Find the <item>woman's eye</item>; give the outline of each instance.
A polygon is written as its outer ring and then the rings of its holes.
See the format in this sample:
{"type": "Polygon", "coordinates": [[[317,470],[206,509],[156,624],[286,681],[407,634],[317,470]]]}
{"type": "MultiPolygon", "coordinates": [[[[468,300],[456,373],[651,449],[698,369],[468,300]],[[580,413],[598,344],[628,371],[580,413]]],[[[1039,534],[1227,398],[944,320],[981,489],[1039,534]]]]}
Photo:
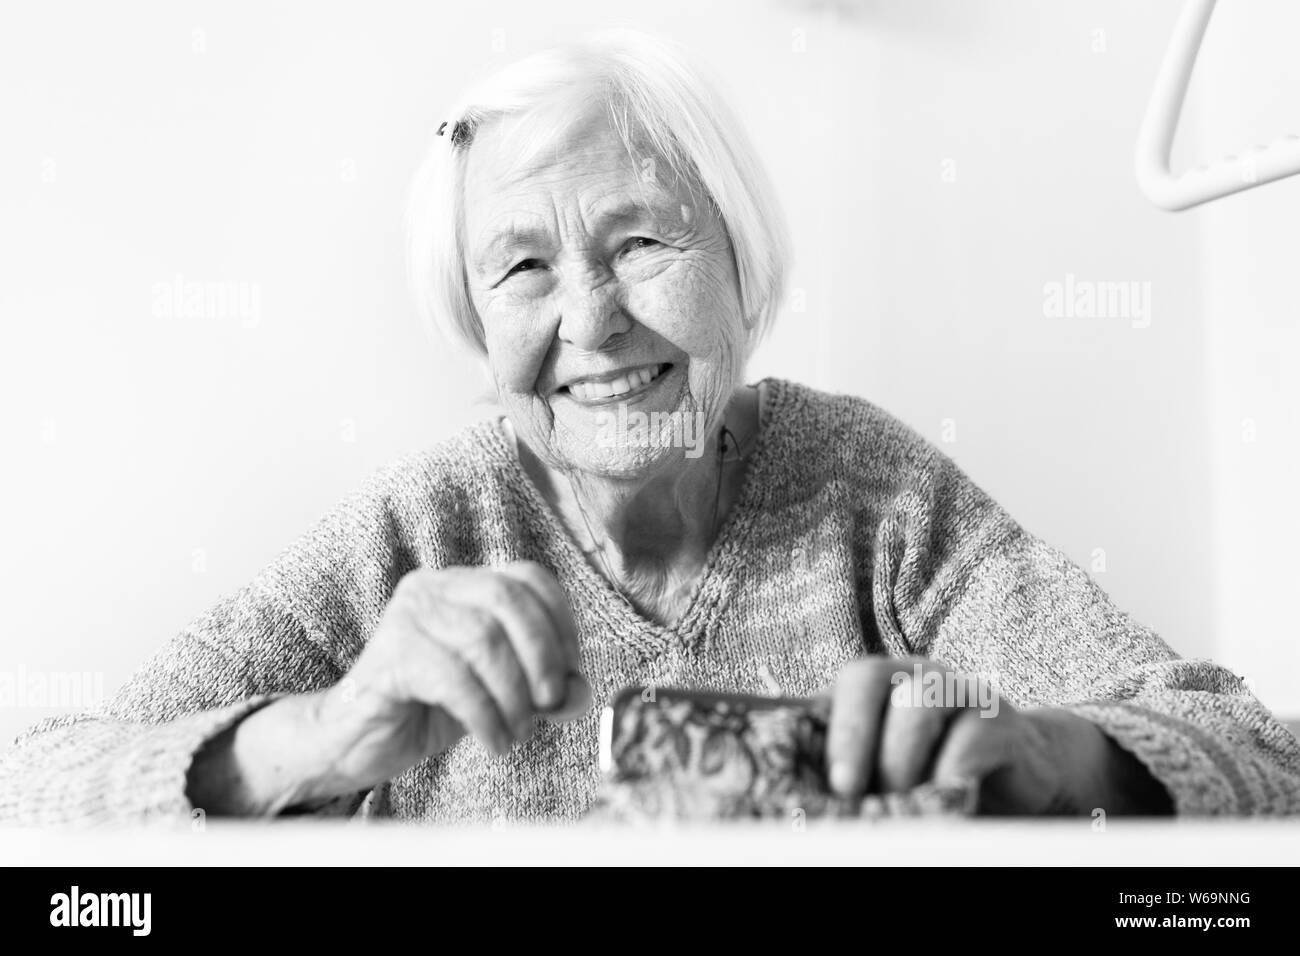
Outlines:
{"type": "Polygon", "coordinates": [[[628,240],[624,247],[624,252],[632,252],[660,245],[659,241],[646,237],[641,237],[637,236],[628,240]]]}
{"type": "Polygon", "coordinates": [[[507,278],[518,273],[534,270],[541,265],[540,261],[534,258],[530,258],[521,261],[512,267],[506,274],[507,278]]]}

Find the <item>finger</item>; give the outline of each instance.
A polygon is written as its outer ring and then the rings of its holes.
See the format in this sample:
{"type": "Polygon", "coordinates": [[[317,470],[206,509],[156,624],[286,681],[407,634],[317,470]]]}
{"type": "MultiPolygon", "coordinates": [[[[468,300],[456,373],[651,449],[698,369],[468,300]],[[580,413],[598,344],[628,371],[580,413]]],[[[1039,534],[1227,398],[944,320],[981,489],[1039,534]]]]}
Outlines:
{"type": "Polygon", "coordinates": [[[915,682],[913,675],[905,674],[891,688],[890,701],[885,711],[877,768],[881,792],[899,792],[908,790],[925,780],[937,747],[956,711],[950,706],[918,704],[912,692],[915,682]]]}
{"type": "Polygon", "coordinates": [[[593,701],[593,692],[586,678],[578,673],[570,672],[567,677],[566,690],[564,702],[557,708],[545,712],[546,719],[553,722],[562,723],[572,721],[585,714],[591,708],[593,701]]]}
{"type": "Polygon", "coordinates": [[[951,785],[979,780],[1005,762],[1001,734],[996,733],[992,722],[981,717],[977,711],[970,710],[962,713],[953,720],[936,756],[931,778],[938,784],[951,785]]]}
{"type": "Polygon", "coordinates": [[[506,576],[502,579],[508,581],[504,588],[507,598],[496,610],[526,676],[533,708],[538,712],[547,713],[563,705],[567,697],[571,655],[550,611],[531,586],[511,576],[506,576]]]}
{"type": "Polygon", "coordinates": [[[1025,753],[1024,739],[1016,730],[1025,726],[1023,717],[1006,705],[991,719],[986,712],[965,712],[955,722],[937,758],[933,776],[936,783],[947,785],[965,784],[977,788],[977,806],[973,809],[982,814],[1015,814],[1053,812],[1055,791],[1051,774],[1034,765],[1031,755],[1025,753]]]}
{"type": "Polygon", "coordinates": [[[522,740],[531,734],[534,711],[529,683],[514,646],[499,618],[480,606],[462,606],[452,605],[447,608],[448,623],[459,637],[455,650],[456,654],[467,663],[491,695],[515,740],[522,740]]]}
{"type": "Polygon", "coordinates": [[[841,672],[832,692],[826,752],[831,788],[842,797],[856,798],[865,792],[870,781],[870,770],[874,763],[882,714],[887,702],[889,689],[889,662],[861,660],[847,665],[841,672]]]}
{"type": "Polygon", "coordinates": [[[529,705],[536,710],[548,710],[564,701],[565,677],[568,673],[568,664],[549,612],[529,586],[513,576],[493,572],[474,576],[457,595],[461,604],[475,604],[482,607],[497,619],[513,649],[525,675],[529,705]]]}
{"type": "Polygon", "coordinates": [[[531,588],[550,616],[556,635],[560,641],[569,667],[560,703],[549,708],[541,708],[549,720],[562,723],[577,719],[590,709],[593,699],[592,689],[581,672],[578,630],[567,596],[551,572],[537,562],[521,561],[501,566],[500,573],[516,578],[531,588]]]}
{"type": "MultiPolygon", "coordinates": [[[[462,732],[467,732],[498,754],[507,752],[515,740],[495,701],[468,663],[445,647],[432,642],[424,644],[419,659],[403,672],[403,688],[408,698],[442,709],[458,723],[462,732]]],[[[447,747],[455,741],[447,741],[447,747]]]]}
{"type": "Polygon", "coordinates": [[[571,670],[580,673],[580,652],[577,627],[567,596],[551,572],[536,562],[521,561],[505,565],[500,568],[500,573],[516,578],[531,588],[550,615],[555,631],[561,642],[571,670]]]}

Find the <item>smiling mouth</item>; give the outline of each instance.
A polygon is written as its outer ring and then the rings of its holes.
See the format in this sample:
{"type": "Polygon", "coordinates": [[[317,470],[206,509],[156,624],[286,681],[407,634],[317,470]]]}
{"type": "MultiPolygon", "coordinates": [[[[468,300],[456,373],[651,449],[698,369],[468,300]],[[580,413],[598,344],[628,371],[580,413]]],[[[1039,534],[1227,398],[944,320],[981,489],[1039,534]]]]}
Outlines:
{"type": "Polygon", "coordinates": [[[622,397],[640,392],[668,372],[672,367],[671,362],[644,366],[619,372],[614,377],[597,380],[586,379],[573,382],[558,389],[559,393],[569,395],[578,401],[593,402],[622,397]]]}

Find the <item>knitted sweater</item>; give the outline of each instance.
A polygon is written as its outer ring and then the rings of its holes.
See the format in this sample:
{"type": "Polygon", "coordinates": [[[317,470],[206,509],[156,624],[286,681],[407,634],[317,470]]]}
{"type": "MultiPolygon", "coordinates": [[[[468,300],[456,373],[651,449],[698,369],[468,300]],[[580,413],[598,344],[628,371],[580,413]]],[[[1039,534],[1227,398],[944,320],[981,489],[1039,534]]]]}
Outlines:
{"type": "Polygon", "coordinates": [[[591,807],[600,785],[596,748],[600,705],[627,684],[679,685],[768,694],[772,678],[786,695],[811,695],[832,682],[845,663],[864,655],[923,656],[988,677],[1013,706],[1059,705],[1090,719],[1142,762],[1169,791],[1180,814],[1300,812],[1300,744],[1230,672],[1209,662],[1182,660],[1156,635],[1117,609],[1083,570],[1025,531],[936,448],[871,402],[768,378],[758,432],[742,489],[730,509],[685,613],[671,628],[642,618],[592,567],[528,478],[500,420],[488,420],[380,470],[256,576],[181,631],[96,712],[44,720],[0,756],[0,820],[34,823],[130,821],[191,814],[185,783],[194,753],[213,736],[279,695],[325,688],[344,676],[372,633],[399,578],[417,566],[487,565],[526,558],[550,568],[570,600],[579,631],[581,664],[596,703],[585,717],[565,725],[541,721],[531,739],[496,757],[470,737],[367,793],[336,801],[323,811],[434,822],[575,820],[591,807]]]}

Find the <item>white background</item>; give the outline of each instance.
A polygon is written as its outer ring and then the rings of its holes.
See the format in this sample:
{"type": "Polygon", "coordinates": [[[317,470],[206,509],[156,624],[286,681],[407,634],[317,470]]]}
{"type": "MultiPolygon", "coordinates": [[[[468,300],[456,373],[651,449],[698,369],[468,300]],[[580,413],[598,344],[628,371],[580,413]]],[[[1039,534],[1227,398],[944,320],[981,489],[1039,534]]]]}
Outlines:
{"type": "MultiPolygon", "coordinates": [[[[609,23],[610,3],[486,1],[461,8],[435,3],[60,3],[11,6],[0,17],[0,414],[3,431],[0,672],[97,672],[110,693],[146,655],[224,594],[242,584],[375,467],[483,416],[480,373],[422,334],[406,294],[401,223],[404,189],[442,109],[470,76],[584,28],[609,23]],[[155,285],[183,281],[246,283],[261,295],[258,321],[155,316],[155,285]]],[[[1276,183],[1186,214],[1162,213],[1139,196],[1131,169],[1135,136],[1179,1],[888,0],[828,3],[663,0],[619,19],[684,40],[724,76],[770,167],[794,228],[798,311],[790,306],[750,370],[868,396],[941,443],[946,419],[957,440],[941,446],[1025,525],[1091,571],[1119,604],[1188,656],[1216,658],[1249,678],[1267,705],[1300,716],[1300,663],[1290,611],[1296,576],[1300,308],[1295,301],[1300,179],[1276,183]],[[1044,317],[1044,283],[1079,280],[1151,282],[1152,323],[1044,317]]],[[[1300,8],[1280,0],[1224,0],[1211,26],[1175,154],[1175,168],[1300,130],[1300,79],[1293,67],[1300,8]]],[[[0,739],[14,735],[46,710],[0,708],[0,739]]]]}

